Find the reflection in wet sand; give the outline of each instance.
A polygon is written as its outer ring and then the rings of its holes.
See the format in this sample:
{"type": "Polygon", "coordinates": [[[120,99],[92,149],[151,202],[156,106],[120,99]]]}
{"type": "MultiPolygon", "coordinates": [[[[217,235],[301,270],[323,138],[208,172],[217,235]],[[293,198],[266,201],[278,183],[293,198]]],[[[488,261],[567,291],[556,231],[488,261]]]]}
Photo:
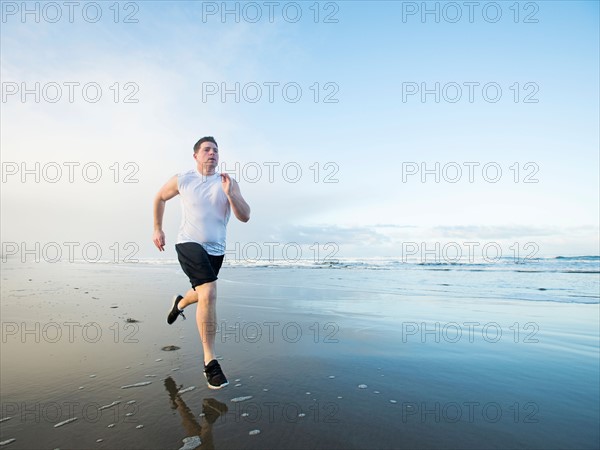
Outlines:
{"type": "MultiPolygon", "coordinates": [[[[183,426],[188,436],[188,437],[199,436],[203,449],[214,449],[212,430],[212,426],[217,419],[224,413],[228,411],[227,406],[213,398],[204,398],[200,424],[193,413],[182,398],[180,388],[176,384],[172,377],[168,376],[164,381],[164,385],[167,390],[171,404],[171,408],[177,410],[181,417],[183,426]]],[[[194,447],[184,447],[189,450],[194,447]]]]}

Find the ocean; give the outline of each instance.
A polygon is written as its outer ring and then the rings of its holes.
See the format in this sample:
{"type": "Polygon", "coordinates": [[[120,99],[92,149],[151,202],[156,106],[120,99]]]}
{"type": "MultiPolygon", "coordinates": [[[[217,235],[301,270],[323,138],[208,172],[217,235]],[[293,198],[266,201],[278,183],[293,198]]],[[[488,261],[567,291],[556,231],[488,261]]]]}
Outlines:
{"type": "Polygon", "coordinates": [[[392,258],[346,259],[316,263],[309,261],[225,262],[219,276],[217,354],[231,385],[219,391],[208,390],[201,370],[202,352],[194,315],[195,305],[186,309],[187,319],[170,326],[164,323],[172,294],[184,292],[190,286],[176,261],[142,260],[136,263],[22,263],[12,260],[3,263],[0,311],[2,317],[0,442],[12,449],[53,448],[158,449],[187,447],[210,448],[384,448],[463,449],[500,448],[547,449],[594,449],[600,447],[600,365],[599,322],[600,258],[593,256],[543,258],[524,261],[410,262],[392,258]]]}

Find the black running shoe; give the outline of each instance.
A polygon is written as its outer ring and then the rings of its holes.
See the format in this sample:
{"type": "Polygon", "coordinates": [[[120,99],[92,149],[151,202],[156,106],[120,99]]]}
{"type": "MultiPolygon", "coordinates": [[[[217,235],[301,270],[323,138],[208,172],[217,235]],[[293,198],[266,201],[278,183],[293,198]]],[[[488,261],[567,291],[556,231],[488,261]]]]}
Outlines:
{"type": "Polygon", "coordinates": [[[212,389],[219,389],[229,384],[217,360],[213,359],[209,364],[205,366],[204,371],[208,383],[208,387],[212,389]]]}
{"type": "Polygon", "coordinates": [[[179,302],[184,298],[180,295],[176,295],[173,299],[173,305],[171,309],[168,314],[167,321],[169,325],[173,324],[178,317],[180,314],[185,321],[185,317],[182,309],[181,311],[178,307],[179,302]]]}

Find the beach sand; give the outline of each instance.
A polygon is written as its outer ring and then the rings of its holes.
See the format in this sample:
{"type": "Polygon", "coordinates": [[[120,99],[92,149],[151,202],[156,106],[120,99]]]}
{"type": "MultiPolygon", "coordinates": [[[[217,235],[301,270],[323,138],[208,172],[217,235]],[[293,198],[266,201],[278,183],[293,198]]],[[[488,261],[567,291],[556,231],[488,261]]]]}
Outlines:
{"type": "MultiPolygon", "coordinates": [[[[564,449],[599,448],[599,302],[579,303],[553,301],[552,276],[536,278],[522,297],[514,282],[510,291],[503,289],[502,276],[448,271],[381,271],[362,269],[253,268],[224,266],[219,279],[217,355],[231,384],[218,392],[207,388],[202,369],[202,353],[195,321],[195,305],[186,310],[187,319],[168,326],[165,320],[171,297],[189,288],[185,277],[177,265],[73,263],[37,264],[9,261],[2,264],[2,316],[0,441],[9,449],[177,449],[184,446],[184,439],[199,436],[202,448],[358,448],[479,449],[483,448],[564,449]]],[[[199,441],[185,441],[192,449],[199,441]]]]}

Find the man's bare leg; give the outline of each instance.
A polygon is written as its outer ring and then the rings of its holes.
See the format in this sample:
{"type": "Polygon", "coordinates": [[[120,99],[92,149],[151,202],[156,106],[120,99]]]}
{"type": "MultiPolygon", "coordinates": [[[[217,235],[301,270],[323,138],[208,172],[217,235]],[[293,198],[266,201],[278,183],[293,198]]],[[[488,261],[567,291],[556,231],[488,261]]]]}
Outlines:
{"type": "MultiPolygon", "coordinates": [[[[215,358],[215,350],[214,350],[217,325],[216,316],[217,283],[215,281],[203,284],[195,288],[197,305],[196,318],[198,328],[202,342],[204,357],[204,364],[206,365],[215,358]]],[[[192,299],[188,291],[184,300],[180,300],[180,304],[187,298],[192,299]]]]}
{"type": "Polygon", "coordinates": [[[212,389],[219,389],[229,384],[215,356],[215,338],[217,329],[216,312],[216,307],[217,287],[215,281],[198,286],[193,290],[188,291],[185,297],[177,296],[175,302],[180,311],[173,307],[167,319],[167,323],[173,324],[183,308],[193,303],[197,303],[196,318],[198,330],[201,338],[203,349],[204,372],[208,383],[208,387],[212,389]]]}
{"type": "Polygon", "coordinates": [[[179,300],[178,307],[181,310],[192,304],[198,303],[196,314],[197,324],[201,339],[203,344],[204,360],[205,365],[214,358],[214,346],[216,330],[216,281],[201,285],[187,291],[183,299],[179,300]],[[199,298],[202,298],[202,302],[199,302],[199,298]]]}
{"type": "Polygon", "coordinates": [[[198,302],[198,296],[197,292],[193,289],[189,289],[186,293],[183,299],[180,300],[178,304],[178,308],[182,310],[187,306],[198,302]]]}

